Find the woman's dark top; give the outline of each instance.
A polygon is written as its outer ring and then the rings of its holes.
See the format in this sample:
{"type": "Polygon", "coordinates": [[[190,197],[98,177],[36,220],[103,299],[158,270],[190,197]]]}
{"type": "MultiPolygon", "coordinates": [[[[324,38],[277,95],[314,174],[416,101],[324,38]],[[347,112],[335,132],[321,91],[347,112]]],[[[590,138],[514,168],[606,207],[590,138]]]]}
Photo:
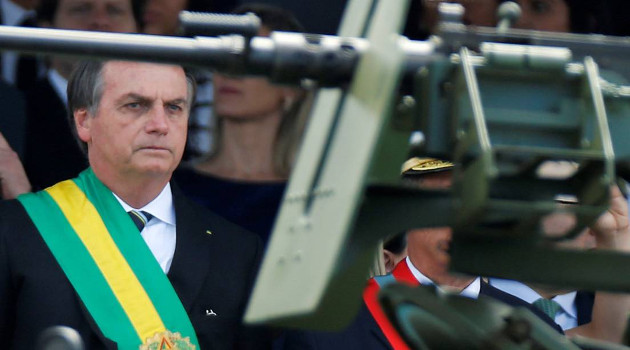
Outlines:
{"type": "Polygon", "coordinates": [[[188,197],[230,221],[239,225],[259,235],[266,246],[286,187],[286,181],[273,181],[255,182],[231,180],[201,173],[188,166],[181,166],[174,172],[174,179],[177,184],[188,197]]]}

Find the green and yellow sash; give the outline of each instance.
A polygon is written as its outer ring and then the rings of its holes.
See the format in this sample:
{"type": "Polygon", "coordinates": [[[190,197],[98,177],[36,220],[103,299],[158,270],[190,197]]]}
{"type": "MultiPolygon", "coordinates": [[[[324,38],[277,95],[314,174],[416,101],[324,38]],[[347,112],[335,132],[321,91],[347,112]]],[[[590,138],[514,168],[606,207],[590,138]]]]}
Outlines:
{"type": "Polygon", "coordinates": [[[162,349],[199,349],[198,340],[186,312],[172,286],[128,215],[104,184],[98,180],[90,168],[74,179],[62,182],[43,191],[23,195],[18,198],[88,310],[106,337],[116,342],[119,349],[162,349]]]}

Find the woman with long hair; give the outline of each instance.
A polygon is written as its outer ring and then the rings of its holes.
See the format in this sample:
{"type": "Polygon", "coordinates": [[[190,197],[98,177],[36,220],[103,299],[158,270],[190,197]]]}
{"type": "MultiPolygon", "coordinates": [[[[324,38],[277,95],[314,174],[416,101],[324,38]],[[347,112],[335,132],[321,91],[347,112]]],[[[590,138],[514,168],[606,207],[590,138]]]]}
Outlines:
{"type": "MultiPolygon", "coordinates": [[[[176,180],[187,194],[223,217],[259,234],[264,241],[268,239],[286,184],[301,137],[305,122],[305,113],[301,113],[306,92],[301,88],[273,85],[267,78],[229,76],[217,73],[213,77],[214,95],[213,108],[218,124],[214,135],[215,145],[212,153],[203,159],[183,167],[176,173],[176,180]]],[[[262,23],[259,35],[267,36],[273,31],[302,31],[301,26],[289,12],[273,6],[258,4],[248,4],[238,8],[232,13],[241,14],[251,12],[260,17],[262,23]]]]}

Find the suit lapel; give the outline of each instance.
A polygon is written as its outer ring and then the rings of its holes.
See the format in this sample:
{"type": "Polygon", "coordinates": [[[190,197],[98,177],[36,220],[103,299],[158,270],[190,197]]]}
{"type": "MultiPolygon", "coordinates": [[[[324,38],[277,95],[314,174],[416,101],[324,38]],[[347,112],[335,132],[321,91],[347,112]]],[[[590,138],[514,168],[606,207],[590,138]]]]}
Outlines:
{"type": "Polygon", "coordinates": [[[221,255],[216,251],[216,245],[211,244],[212,240],[207,234],[209,227],[204,225],[204,220],[200,220],[199,211],[190,204],[176,186],[172,184],[173,192],[173,197],[176,215],[176,248],[170,269],[167,275],[187,312],[190,314],[190,309],[204,282],[212,265],[217,265],[216,261],[221,255]]]}

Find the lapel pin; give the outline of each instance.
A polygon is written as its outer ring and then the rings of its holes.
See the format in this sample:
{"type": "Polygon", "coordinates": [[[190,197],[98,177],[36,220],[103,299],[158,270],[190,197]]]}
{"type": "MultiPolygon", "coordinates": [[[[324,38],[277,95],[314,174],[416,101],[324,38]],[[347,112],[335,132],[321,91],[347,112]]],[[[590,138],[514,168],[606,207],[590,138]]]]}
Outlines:
{"type": "Polygon", "coordinates": [[[210,310],[206,309],[205,312],[206,312],[206,316],[217,316],[217,315],[211,308],[210,310]]]}

